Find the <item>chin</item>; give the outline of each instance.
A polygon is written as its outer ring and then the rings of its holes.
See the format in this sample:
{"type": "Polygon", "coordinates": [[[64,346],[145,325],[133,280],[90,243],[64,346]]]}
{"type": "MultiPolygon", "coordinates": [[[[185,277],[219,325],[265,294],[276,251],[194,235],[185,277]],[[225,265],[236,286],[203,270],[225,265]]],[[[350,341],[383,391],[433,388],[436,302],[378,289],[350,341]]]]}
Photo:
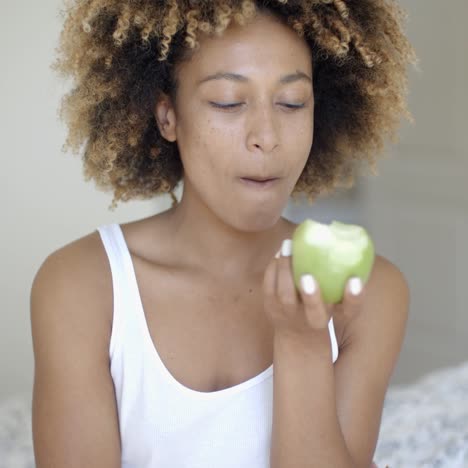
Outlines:
{"type": "Polygon", "coordinates": [[[240,213],[237,219],[236,226],[240,231],[249,232],[262,232],[274,229],[281,220],[282,210],[280,210],[273,212],[261,212],[260,210],[256,210],[244,216],[240,213]]]}

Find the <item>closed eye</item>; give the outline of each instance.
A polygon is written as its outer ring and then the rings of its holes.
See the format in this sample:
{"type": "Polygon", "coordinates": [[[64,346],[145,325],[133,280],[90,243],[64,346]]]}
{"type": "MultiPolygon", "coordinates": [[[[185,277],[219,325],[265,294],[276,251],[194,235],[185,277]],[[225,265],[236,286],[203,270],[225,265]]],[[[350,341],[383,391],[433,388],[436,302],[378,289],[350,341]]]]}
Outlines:
{"type": "MultiPolygon", "coordinates": [[[[210,102],[211,105],[216,108],[227,109],[231,109],[239,106],[243,103],[222,104],[216,103],[214,102],[210,102]]],[[[297,105],[291,104],[279,104],[290,109],[297,109],[304,108],[304,104],[297,105]]]]}

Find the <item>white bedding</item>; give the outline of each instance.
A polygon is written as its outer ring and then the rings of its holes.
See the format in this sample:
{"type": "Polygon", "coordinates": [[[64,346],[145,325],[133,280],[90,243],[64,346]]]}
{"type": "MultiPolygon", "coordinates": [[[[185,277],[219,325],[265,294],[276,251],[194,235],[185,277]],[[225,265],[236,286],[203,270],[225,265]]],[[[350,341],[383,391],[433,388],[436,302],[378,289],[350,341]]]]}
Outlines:
{"type": "Polygon", "coordinates": [[[379,438],[374,458],[379,468],[383,468],[387,465],[392,468],[468,468],[468,361],[460,365],[435,371],[407,386],[394,386],[389,388],[385,401],[379,438]]]}
{"type": "MultiPolygon", "coordinates": [[[[374,458],[379,468],[457,468],[468,468],[468,361],[460,365],[436,371],[407,386],[393,386],[389,388],[385,401],[379,438],[374,458]]],[[[31,432],[31,404],[29,395],[19,395],[9,398],[0,404],[0,468],[34,468],[31,432]]]]}

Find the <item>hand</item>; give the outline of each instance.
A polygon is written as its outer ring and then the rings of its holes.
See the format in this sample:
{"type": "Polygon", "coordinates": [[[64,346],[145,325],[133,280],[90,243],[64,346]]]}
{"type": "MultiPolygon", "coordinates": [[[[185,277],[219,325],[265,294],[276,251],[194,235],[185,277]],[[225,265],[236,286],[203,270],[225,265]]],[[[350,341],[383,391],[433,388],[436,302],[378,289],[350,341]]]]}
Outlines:
{"type": "Polygon", "coordinates": [[[300,338],[307,338],[318,333],[327,332],[328,324],[332,316],[340,314],[350,317],[359,311],[362,301],[362,293],[355,296],[349,291],[350,281],[348,281],[343,301],[336,305],[324,304],[318,284],[314,282],[316,286],[314,294],[306,294],[304,290],[298,291],[294,283],[292,270],[291,251],[292,240],[286,239],[283,243],[280,255],[273,258],[268,265],[264,273],[263,286],[264,306],[265,312],[274,326],[275,334],[283,334],[300,338]]]}

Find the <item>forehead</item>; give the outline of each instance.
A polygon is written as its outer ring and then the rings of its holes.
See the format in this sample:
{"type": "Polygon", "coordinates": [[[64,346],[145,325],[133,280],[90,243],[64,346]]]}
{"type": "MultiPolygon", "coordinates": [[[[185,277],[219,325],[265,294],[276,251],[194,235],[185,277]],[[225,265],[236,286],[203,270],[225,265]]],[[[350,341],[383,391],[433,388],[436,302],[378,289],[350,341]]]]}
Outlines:
{"type": "Polygon", "coordinates": [[[312,72],[311,53],[308,45],[304,39],[288,26],[269,16],[260,15],[250,23],[244,26],[234,25],[229,26],[220,36],[210,36],[203,34],[197,37],[200,46],[189,61],[183,64],[181,68],[187,69],[187,74],[192,79],[198,81],[204,77],[214,74],[221,70],[228,70],[244,76],[255,76],[277,80],[286,75],[295,72],[301,72],[310,76],[312,72]]]}

